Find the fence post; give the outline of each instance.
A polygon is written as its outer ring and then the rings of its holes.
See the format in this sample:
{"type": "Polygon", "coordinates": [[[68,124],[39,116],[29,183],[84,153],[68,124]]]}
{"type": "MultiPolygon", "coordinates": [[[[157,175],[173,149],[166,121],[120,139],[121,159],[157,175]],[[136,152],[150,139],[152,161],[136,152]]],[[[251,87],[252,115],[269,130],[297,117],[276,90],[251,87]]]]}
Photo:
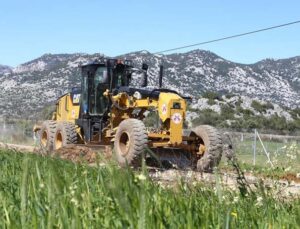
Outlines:
{"type": "Polygon", "coordinates": [[[256,134],[261,144],[266,155],[268,159],[268,161],[271,165],[273,169],[274,166],[270,158],[270,156],[269,151],[268,153],[261,139],[259,134],[258,133],[257,131],[256,134]]]}
{"type": "Polygon", "coordinates": [[[256,147],[257,133],[255,128],[254,133],[254,137],[253,152],[253,164],[255,167],[256,163],[256,147]]]}

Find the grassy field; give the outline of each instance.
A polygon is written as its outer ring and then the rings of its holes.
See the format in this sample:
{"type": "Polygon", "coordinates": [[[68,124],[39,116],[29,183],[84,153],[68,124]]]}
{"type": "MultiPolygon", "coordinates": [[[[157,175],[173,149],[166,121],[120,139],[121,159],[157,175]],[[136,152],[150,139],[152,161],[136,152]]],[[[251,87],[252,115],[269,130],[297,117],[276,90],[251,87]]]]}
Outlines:
{"type": "Polygon", "coordinates": [[[203,184],[186,184],[179,181],[175,188],[167,188],[151,181],[148,177],[146,170],[136,171],[129,169],[120,169],[111,163],[103,167],[90,167],[52,158],[18,153],[11,151],[0,151],[0,228],[136,228],[285,228],[300,228],[300,200],[278,200],[271,196],[267,191],[262,188],[255,193],[243,193],[228,191],[219,185],[215,187],[210,187],[203,184]]]}
{"type": "Polygon", "coordinates": [[[270,156],[272,162],[274,167],[272,168],[271,164],[270,164],[261,144],[257,141],[256,148],[256,155],[255,166],[253,166],[253,140],[248,140],[241,142],[235,142],[235,150],[237,157],[241,163],[246,165],[246,167],[250,167],[258,169],[271,170],[281,171],[287,173],[296,173],[294,174],[300,173],[300,144],[295,142],[284,143],[272,141],[263,141],[265,147],[270,156]]]}

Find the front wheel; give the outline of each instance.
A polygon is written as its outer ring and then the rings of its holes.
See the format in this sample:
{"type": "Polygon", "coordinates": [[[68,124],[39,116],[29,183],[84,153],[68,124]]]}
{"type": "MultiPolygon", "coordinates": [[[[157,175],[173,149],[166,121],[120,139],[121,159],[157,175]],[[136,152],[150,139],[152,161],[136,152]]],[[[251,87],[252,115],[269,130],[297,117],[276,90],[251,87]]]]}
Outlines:
{"type": "Polygon", "coordinates": [[[199,160],[197,162],[197,170],[199,171],[208,172],[212,172],[214,168],[218,166],[220,162],[222,155],[222,140],[221,135],[216,128],[213,127],[208,125],[201,125],[192,130],[191,135],[192,136],[197,137],[197,142],[196,140],[197,147],[200,151],[196,153],[201,156],[199,160]]]}
{"type": "Polygon", "coordinates": [[[121,166],[125,166],[127,164],[136,166],[140,165],[141,159],[148,142],[148,137],[144,123],[142,121],[135,119],[126,119],[121,122],[118,128],[115,136],[114,147],[114,152],[116,156],[117,161],[121,166]]]}

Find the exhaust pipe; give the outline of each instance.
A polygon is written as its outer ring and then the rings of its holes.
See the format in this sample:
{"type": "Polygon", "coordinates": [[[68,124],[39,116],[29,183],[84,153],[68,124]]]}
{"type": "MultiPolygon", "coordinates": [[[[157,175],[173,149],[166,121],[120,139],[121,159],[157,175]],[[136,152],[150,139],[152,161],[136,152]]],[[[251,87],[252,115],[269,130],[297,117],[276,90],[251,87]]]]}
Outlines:
{"type": "Polygon", "coordinates": [[[159,88],[163,87],[162,86],[163,72],[164,68],[163,65],[160,65],[159,78],[159,88]]]}
{"type": "Polygon", "coordinates": [[[148,65],[145,63],[142,64],[143,76],[142,83],[142,87],[147,87],[148,83],[148,74],[147,76],[148,65]]]}

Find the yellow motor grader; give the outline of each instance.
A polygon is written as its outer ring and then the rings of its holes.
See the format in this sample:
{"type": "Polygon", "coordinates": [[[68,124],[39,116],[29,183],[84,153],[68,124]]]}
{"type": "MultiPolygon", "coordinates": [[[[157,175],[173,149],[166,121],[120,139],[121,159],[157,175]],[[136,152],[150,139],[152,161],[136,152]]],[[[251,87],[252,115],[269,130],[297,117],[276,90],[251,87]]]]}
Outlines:
{"type": "Polygon", "coordinates": [[[101,58],[87,64],[81,65],[81,88],[73,88],[71,92],[66,94],[59,98],[56,104],[56,109],[51,120],[44,121],[41,126],[37,126],[33,129],[39,136],[40,145],[51,152],[69,144],[84,144],[88,146],[97,145],[111,145],[116,158],[120,165],[136,165],[140,160],[146,149],[151,149],[158,155],[167,150],[172,151],[179,150],[180,154],[189,158],[193,167],[203,171],[212,171],[220,162],[222,151],[222,143],[221,136],[215,128],[207,125],[198,126],[187,133],[182,129],[186,116],[186,110],[188,97],[184,97],[177,92],[169,89],[161,88],[163,67],[160,68],[158,89],[148,89],[147,84],[148,78],[147,74],[148,66],[144,62],[141,68],[134,68],[132,60],[122,60],[101,58]],[[146,128],[143,121],[150,111],[156,113],[158,121],[150,128],[146,128]]]}

